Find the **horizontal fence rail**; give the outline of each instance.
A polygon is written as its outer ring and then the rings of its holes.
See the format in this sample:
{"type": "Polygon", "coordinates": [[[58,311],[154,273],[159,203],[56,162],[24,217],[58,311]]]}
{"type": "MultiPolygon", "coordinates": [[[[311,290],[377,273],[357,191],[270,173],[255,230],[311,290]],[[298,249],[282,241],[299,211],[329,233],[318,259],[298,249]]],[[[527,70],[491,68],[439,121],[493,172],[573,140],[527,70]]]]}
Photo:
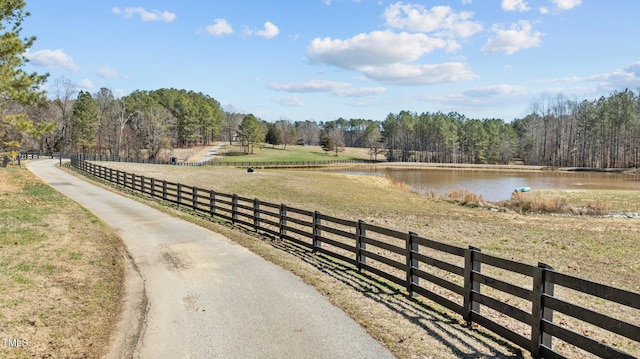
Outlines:
{"type": "Polygon", "coordinates": [[[582,331],[577,323],[586,323],[637,347],[640,342],[640,325],[613,316],[615,310],[603,312],[583,307],[571,302],[575,295],[558,296],[559,291],[591,296],[607,302],[607,308],[625,308],[633,311],[635,320],[640,316],[640,294],[623,290],[560,273],[543,263],[533,266],[485,254],[475,247],[462,248],[424,238],[413,232],[406,233],[358,221],[347,220],[312,211],[304,210],[245,197],[145,177],[94,164],[72,157],[71,165],[84,173],[209,216],[214,216],[294,243],[345,262],[406,288],[410,295],[420,295],[460,315],[470,326],[475,323],[529,351],[534,358],[565,358],[551,343],[556,340],[594,356],[606,358],[635,358],[632,354],[582,331]],[[554,320],[554,316],[568,319],[554,320]]]}

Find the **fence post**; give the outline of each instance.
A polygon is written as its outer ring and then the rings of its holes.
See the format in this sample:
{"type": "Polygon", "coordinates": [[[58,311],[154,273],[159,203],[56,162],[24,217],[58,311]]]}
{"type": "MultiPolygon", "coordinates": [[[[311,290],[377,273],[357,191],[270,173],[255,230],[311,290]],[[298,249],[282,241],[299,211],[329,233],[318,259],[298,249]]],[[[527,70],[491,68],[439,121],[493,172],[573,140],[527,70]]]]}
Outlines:
{"type": "Polygon", "coordinates": [[[142,194],[146,194],[145,189],[145,177],[141,175],[140,178],[140,190],[142,194]]]}
{"type": "Polygon", "coordinates": [[[163,200],[167,201],[167,182],[163,180],[162,185],[163,186],[162,191],[162,196],[163,200]]]}
{"type": "Polygon", "coordinates": [[[155,179],[153,176],[150,180],[150,194],[152,198],[155,197],[155,179]]]}
{"type": "Polygon", "coordinates": [[[232,197],[232,223],[235,224],[237,220],[238,216],[238,198],[237,194],[233,194],[232,197]]]}
{"type": "Polygon", "coordinates": [[[279,232],[280,240],[283,240],[286,235],[286,230],[285,228],[287,223],[286,219],[287,213],[286,206],[285,204],[281,204],[279,210],[279,232]]]}
{"type": "Polygon", "coordinates": [[[362,270],[362,264],[366,264],[366,256],[362,253],[366,248],[366,243],[362,242],[362,238],[366,236],[365,222],[361,220],[358,220],[356,228],[356,265],[358,270],[362,270]]]}
{"type": "Polygon", "coordinates": [[[414,243],[414,237],[418,235],[413,232],[408,232],[406,239],[406,271],[407,281],[406,288],[409,294],[409,295],[413,296],[413,287],[419,285],[419,277],[414,274],[414,269],[417,269],[419,265],[419,261],[413,257],[413,253],[419,251],[418,243],[414,243]]]}
{"type": "Polygon", "coordinates": [[[182,197],[182,184],[180,183],[177,184],[176,200],[178,207],[181,205],[182,197]]]}
{"type": "Polygon", "coordinates": [[[463,314],[463,318],[469,328],[472,324],[472,312],[480,313],[480,304],[473,301],[473,292],[480,292],[480,283],[473,280],[473,272],[481,272],[481,263],[475,259],[475,254],[482,251],[478,248],[470,246],[465,252],[464,281],[464,293],[463,314]]]}
{"type": "Polygon", "coordinates": [[[254,198],[253,209],[253,223],[254,229],[257,233],[260,226],[260,221],[259,204],[260,202],[258,198],[254,198]]]}
{"type": "Polygon", "coordinates": [[[197,187],[193,186],[192,189],[192,207],[194,211],[197,211],[198,207],[197,208],[198,201],[198,197],[197,199],[198,193],[197,187]]]}
{"type": "Polygon", "coordinates": [[[211,190],[210,189],[209,204],[209,212],[212,217],[215,216],[216,209],[215,208],[215,200],[216,202],[215,195],[215,191],[211,190]]]}
{"type": "Polygon", "coordinates": [[[554,296],[554,284],[546,281],[546,272],[553,269],[552,267],[543,263],[538,263],[538,267],[534,269],[533,282],[532,314],[531,333],[531,345],[530,352],[533,358],[541,358],[540,349],[542,345],[552,350],[552,336],[542,331],[542,320],[553,322],[553,310],[544,307],[544,295],[554,296]]]}
{"type": "Polygon", "coordinates": [[[318,248],[321,248],[321,243],[322,243],[319,237],[321,236],[321,231],[320,227],[321,223],[321,213],[318,211],[314,211],[312,220],[313,222],[313,229],[312,227],[313,235],[313,252],[316,252],[318,248]]]}

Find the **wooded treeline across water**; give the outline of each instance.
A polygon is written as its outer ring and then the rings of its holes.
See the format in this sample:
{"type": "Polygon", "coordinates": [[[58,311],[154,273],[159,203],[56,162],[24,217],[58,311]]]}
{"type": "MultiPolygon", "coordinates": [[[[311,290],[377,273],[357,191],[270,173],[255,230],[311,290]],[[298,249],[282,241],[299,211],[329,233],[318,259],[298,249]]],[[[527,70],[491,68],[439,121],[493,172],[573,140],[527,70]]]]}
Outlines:
{"type": "Polygon", "coordinates": [[[293,144],[318,145],[337,154],[342,147],[368,147],[372,159],[386,157],[388,161],[487,164],[521,164],[564,167],[627,168],[640,167],[640,93],[627,90],[594,100],[579,101],[561,96],[542,98],[532,104],[530,114],[508,122],[498,118],[472,119],[458,113],[426,112],[420,113],[405,111],[389,114],[381,121],[366,119],[339,119],[323,122],[282,119],[272,123],[261,120],[252,114],[235,113],[231,108],[224,110],[215,98],[191,91],[171,89],[137,91],[117,99],[111,90],[104,88],[94,94],[82,91],[75,97],[74,86],[62,80],[55,83],[57,97],[28,107],[15,105],[9,110],[15,113],[25,113],[34,126],[49,125],[52,131],[34,137],[16,127],[8,135],[21,145],[19,151],[82,153],[139,158],[157,159],[168,155],[166,149],[208,144],[216,140],[241,144],[246,152],[252,152],[256,142],[285,146],[293,144]]]}

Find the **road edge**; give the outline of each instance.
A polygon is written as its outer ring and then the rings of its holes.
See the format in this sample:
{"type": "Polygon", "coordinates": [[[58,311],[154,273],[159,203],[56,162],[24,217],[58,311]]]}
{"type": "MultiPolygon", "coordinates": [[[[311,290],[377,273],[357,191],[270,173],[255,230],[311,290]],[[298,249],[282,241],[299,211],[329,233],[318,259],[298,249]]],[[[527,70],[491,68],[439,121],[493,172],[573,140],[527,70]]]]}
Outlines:
{"type": "Polygon", "coordinates": [[[125,253],[120,252],[123,259],[125,272],[125,283],[124,294],[121,300],[122,304],[118,322],[114,327],[111,333],[111,338],[108,353],[102,358],[107,359],[133,358],[138,351],[144,328],[148,311],[148,299],[146,294],[145,281],[143,276],[126,247],[124,247],[125,253]]]}

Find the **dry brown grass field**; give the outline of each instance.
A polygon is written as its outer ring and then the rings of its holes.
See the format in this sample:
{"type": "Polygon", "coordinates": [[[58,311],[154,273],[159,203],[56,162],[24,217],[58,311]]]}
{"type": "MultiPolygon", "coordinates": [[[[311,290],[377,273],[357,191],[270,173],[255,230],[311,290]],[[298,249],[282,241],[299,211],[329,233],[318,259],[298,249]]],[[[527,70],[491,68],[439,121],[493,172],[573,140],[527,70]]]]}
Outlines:
{"type": "MultiPolygon", "coordinates": [[[[247,197],[309,210],[316,210],[335,217],[358,220],[401,231],[413,231],[424,237],[462,247],[477,246],[485,253],[533,265],[543,262],[564,273],[640,293],[640,222],[637,218],[536,214],[522,214],[508,210],[493,210],[463,206],[439,199],[433,199],[415,194],[400,184],[395,184],[385,178],[321,172],[288,170],[258,170],[252,173],[237,168],[161,166],[114,163],[100,163],[110,167],[150,177],[247,197]]],[[[382,340],[402,349],[395,351],[400,357],[420,356],[420,350],[413,352],[409,348],[416,345],[417,335],[424,341],[425,336],[412,331],[404,340],[396,335],[403,329],[395,328],[393,337],[382,340]]],[[[558,295],[571,297],[586,307],[600,308],[608,305],[596,299],[560,291],[558,295]]],[[[636,343],[614,338],[605,334],[602,340],[640,355],[640,350],[636,343]]],[[[616,317],[622,317],[634,324],[640,322],[640,313],[632,310],[611,309],[616,317]]],[[[556,314],[556,320],[574,325],[572,319],[556,314]]],[[[357,310],[354,316],[364,316],[364,321],[374,320],[372,316],[357,310]]],[[[584,354],[567,348],[564,353],[579,358],[584,354]]],[[[590,327],[583,330],[588,334],[597,331],[590,327]]],[[[333,299],[340,302],[349,307],[348,300],[333,299]]],[[[449,357],[442,353],[434,357],[449,357]]],[[[557,347],[563,348],[563,343],[556,343],[557,347]]]]}

